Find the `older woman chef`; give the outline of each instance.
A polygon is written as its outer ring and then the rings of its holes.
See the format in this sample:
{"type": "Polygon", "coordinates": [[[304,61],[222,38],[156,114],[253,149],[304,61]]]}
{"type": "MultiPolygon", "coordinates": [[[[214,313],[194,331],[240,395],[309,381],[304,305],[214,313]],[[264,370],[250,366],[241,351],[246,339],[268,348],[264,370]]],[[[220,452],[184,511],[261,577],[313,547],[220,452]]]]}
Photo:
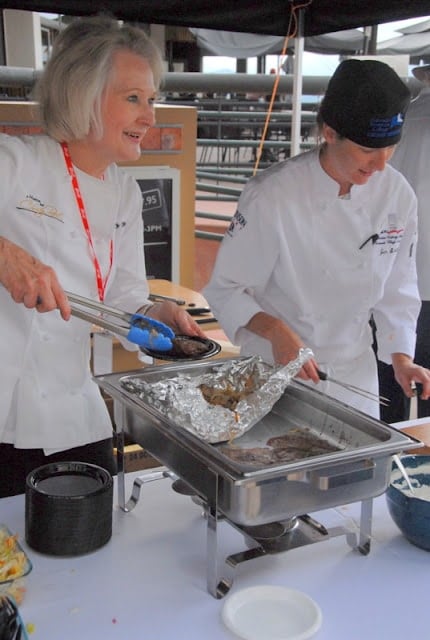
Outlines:
{"type": "Polygon", "coordinates": [[[58,37],[38,89],[41,116],[47,135],[16,137],[0,135],[1,198],[0,203],[0,332],[2,363],[0,378],[0,497],[24,491],[26,473],[49,461],[76,460],[98,464],[114,472],[112,426],[107,409],[90,372],[90,324],[70,316],[70,307],[64,289],[101,301],[108,305],[133,312],[139,310],[171,326],[176,332],[203,335],[191,317],[173,303],[150,305],[143,251],[142,196],[135,180],[115,164],[140,159],[142,138],[154,122],[154,103],[163,65],[157,48],[143,31],[104,16],[73,21],[58,37]]]}
{"type": "MultiPolygon", "coordinates": [[[[392,69],[379,61],[346,60],[340,64],[330,81],[318,115],[318,124],[323,142],[317,148],[273,166],[250,180],[241,194],[237,210],[221,245],[211,279],[204,292],[215,315],[231,340],[241,346],[242,354],[258,354],[267,362],[284,364],[296,357],[301,346],[311,347],[316,357],[305,364],[299,375],[304,381],[319,383],[318,368],[333,377],[377,393],[378,380],[369,319],[373,315],[377,328],[379,357],[393,365],[396,377],[407,397],[412,394],[411,383],[416,380],[423,384],[423,398],[430,395],[430,371],[414,364],[415,330],[420,304],[416,279],[415,255],[417,224],[415,195],[403,177],[387,164],[400,137],[403,120],[410,98],[408,89],[392,69]]],[[[379,404],[325,381],[319,389],[369,414],[379,417],[379,404]]]]}

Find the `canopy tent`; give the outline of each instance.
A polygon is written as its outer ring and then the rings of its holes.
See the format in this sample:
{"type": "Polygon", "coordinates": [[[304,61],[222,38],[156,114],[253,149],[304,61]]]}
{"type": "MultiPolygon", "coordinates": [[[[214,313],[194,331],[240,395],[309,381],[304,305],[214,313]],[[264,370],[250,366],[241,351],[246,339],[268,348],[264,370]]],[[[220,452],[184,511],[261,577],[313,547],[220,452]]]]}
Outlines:
{"type": "MultiPolygon", "coordinates": [[[[204,28],[283,36],[287,33],[292,5],[305,6],[308,0],[203,0],[123,0],[0,0],[0,9],[17,9],[42,12],[55,12],[67,15],[88,15],[103,11],[107,11],[121,19],[146,23],[177,25],[195,28],[204,28]]],[[[338,31],[428,15],[430,11],[430,0],[343,0],[335,3],[331,0],[310,0],[306,10],[303,36],[308,37],[338,31]]]]}
{"type": "Polygon", "coordinates": [[[142,23],[184,26],[191,28],[203,28],[271,35],[287,36],[294,8],[299,16],[295,50],[292,135],[292,154],[297,149],[300,129],[300,111],[303,45],[304,38],[343,30],[375,25],[392,21],[425,16],[430,13],[430,0],[343,0],[334,4],[331,0],[239,0],[162,0],[81,0],[0,0],[0,9],[13,9],[81,16],[106,11],[120,19],[142,23]]]}
{"type": "Polygon", "coordinates": [[[425,21],[420,21],[411,25],[397,29],[398,32],[407,35],[409,34],[420,33],[430,30],[430,20],[423,20],[425,21]]]}
{"type": "Polygon", "coordinates": [[[378,54],[384,55],[405,54],[409,55],[411,64],[418,64],[421,62],[430,63],[430,20],[426,20],[397,30],[401,35],[381,43],[378,49],[378,54]]]}
{"type": "MultiPolygon", "coordinates": [[[[207,29],[197,29],[191,28],[190,30],[195,37],[198,45],[205,51],[211,54],[241,58],[271,54],[280,54],[286,37],[207,29]]],[[[328,54],[353,54],[362,52],[365,42],[363,31],[356,29],[347,30],[305,38],[304,49],[310,52],[328,54]]],[[[295,40],[291,39],[288,44],[288,52],[294,52],[295,40]]]]}

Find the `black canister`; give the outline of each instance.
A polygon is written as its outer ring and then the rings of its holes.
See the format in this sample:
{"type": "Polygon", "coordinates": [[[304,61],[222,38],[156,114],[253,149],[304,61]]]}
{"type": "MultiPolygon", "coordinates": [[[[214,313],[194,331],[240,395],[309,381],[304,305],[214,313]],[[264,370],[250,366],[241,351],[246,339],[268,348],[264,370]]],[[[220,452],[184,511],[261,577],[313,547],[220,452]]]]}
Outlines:
{"type": "Polygon", "coordinates": [[[31,472],[26,479],[25,514],[25,535],[27,544],[35,550],[45,554],[59,556],[74,556],[88,553],[101,547],[110,540],[112,534],[113,480],[109,472],[96,465],[79,462],[58,462],[41,466],[31,472]]]}

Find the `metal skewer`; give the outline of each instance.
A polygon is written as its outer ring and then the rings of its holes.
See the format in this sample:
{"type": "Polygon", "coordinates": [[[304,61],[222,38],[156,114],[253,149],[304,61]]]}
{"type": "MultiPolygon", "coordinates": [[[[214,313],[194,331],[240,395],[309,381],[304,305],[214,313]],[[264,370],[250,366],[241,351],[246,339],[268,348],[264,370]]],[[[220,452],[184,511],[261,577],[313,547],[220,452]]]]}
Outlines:
{"type": "Polygon", "coordinates": [[[163,300],[171,301],[177,304],[178,305],[185,305],[186,303],[187,302],[183,299],[159,294],[151,293],[150,293],[148,297],[150,301],[165,301],[163,300]]]}
{"type": "Polygon", "coordinates": [[[389,406],[390,402],[388,398],[374,394],[371,392],[351,384],[343,382],[333,378],[324,372],[319,370],[317,370],[320,380],[334,383],[362,396],[375,401],[384,406],[389,406]]]}

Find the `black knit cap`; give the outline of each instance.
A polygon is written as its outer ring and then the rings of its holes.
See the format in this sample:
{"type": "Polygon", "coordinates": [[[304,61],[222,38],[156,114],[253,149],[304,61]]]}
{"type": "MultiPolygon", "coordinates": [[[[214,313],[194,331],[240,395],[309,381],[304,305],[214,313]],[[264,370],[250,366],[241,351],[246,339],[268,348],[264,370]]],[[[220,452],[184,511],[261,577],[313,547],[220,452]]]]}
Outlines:
{"type": "Polygon", "coordinates": [[[381,148],[393,145],[399,142],[405,114],[410,101],[410,92],[402,80],[390,66],[377,60],[367,60],[347,59],[340,64],[330,80],[320,108],[321,119],[339,134],[362,146],[373,148],[381,148]]]}

